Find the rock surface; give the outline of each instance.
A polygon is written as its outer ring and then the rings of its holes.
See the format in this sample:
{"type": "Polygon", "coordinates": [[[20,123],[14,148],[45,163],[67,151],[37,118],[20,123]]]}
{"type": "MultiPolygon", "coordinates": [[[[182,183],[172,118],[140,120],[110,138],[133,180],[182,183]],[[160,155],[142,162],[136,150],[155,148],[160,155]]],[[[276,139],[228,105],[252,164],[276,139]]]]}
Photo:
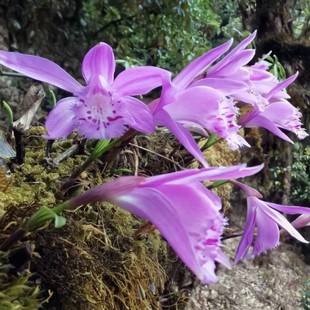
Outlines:
{"type": "MultiPolygon", "coordinates": [[[[309,309],[303,307],[302,300],[306,282],[310,280],[310,266],[305,263],[302,255],[297,247],[283,242],[278,248],[252,260],[250,259],[241,261],[230,270],[225,269],[220,266],[218,272],[219,282],[214,285],[199,286],[194,289],[191,297],[185,309],[188,310],[200,309],[207,310],[211,309],[240,310],[286,310],[309,309]]],[[[224,242],[224,251],[232,261],[240,238],[229,239],[224,242]]]]}

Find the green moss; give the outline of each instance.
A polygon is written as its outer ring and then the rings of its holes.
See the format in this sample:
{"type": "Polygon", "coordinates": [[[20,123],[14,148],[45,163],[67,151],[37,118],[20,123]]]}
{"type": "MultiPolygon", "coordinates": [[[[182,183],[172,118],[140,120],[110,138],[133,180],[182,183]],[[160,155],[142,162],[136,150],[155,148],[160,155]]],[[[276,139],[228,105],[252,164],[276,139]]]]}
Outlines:
{"type": "Polygon", "coordinates": [[[15,275],[12,270],[12,267],[9,263],[8,256],[8,252],[0,252],[0,310],[31,310],[38,309],[44,302],[40,296],[40,290],[38,286],[33,283],[30,279],[33,274],[27,270],[23,270],[19,275],[15,275]]]}
{"type": "MultiPolygon", "coordinates": [[[[64,213],[68,223],[63,229],[55,229],[52,225],[31,233],[26,238],[35,245],[36,252],[31,261],[30,268],[42,281],[41,294],[50,291],[54,293],[49,303],[43,307],[50,309],[124,309],[138,309],[159,308],[159,297],[164,289],[167,277],[164,267],[168,265],[168,246],[157,233],[143,236],[138,240],[134,239],[135,231],[140,227],[142,222],[127,212],[109,204],[99,204],[64,213]]],[[[4,233],[8,233],[13,230],[37,209],[41,206],[54,206],[62,201],[54,197],[61,185],[70,175],[75,168],[83,162],[85,155],[78,155],[68,158],[60,163],[58,167],[51,167],[46,164],[44,158],[46,141],[36,135],[41,131],[40,126],[38,130],[32,129],[27,137],[25,164],[15,168],[12,183],[4,192],[0,192],[0,210],[5,211],[4,233]]],[[[101,168],[94,165],[80,180],[80,191],[106,181],[101,168]]],[[[39,293],[37,288],[32,282],[24,293],[31,302],[31,310],[37,309],[40,305],[34,303],[39,293]]],[[[70,140],[54,142],[52,157],[56,157],[72,145],[70,140]]],[[[16,284],[15,280],[9,278],[8,289],[16,284]]],[[[28,278],[17,277],[16,281],[28,281],[28,278]]]]}
{"type": "Polygon", "coordinates": [[[40,258],[34,260],[34,265],[38,274],[43,274],[45,279],[44,286],[54,292],[54,301],[57,300],[59,307],[66,304],[66,309],[144,309],[150,308],[159,309],[159,296],[163,292],[167,278],[163,262],[167,261],[168,249],[166,244],[157,233],[145,236],[140,241],[133,238],[136,229],[142,225],[140,221],[127,212],[106,203],[86,207],[86,209],[65,213],[69,224],[59,230],[50,229],[39,233],[36,238],[36,244],[40,251],[40,258]]]}

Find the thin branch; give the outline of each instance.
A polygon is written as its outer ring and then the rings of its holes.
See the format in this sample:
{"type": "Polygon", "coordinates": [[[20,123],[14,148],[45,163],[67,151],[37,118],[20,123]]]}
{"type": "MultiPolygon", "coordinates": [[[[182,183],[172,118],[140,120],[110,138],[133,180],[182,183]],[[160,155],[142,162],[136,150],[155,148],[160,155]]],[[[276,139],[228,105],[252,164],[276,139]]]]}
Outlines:
{"type": "Polygon", "coordinates": [[[129,143],[129,145],[140,149],[148,152],[164,159],[174,164],[182,170],[184,170],[186,169],[179,164],[173,160],[172,160],[169,158],[156,152],[143,147],[132,143],[129,143]]]}
{"type": "Polygon", "coordinates": [[[0,76],[5,76],[20,77],[26,77],[25,75],[15,72],[8,72],[2,71],[0,68],[0,76]]]}

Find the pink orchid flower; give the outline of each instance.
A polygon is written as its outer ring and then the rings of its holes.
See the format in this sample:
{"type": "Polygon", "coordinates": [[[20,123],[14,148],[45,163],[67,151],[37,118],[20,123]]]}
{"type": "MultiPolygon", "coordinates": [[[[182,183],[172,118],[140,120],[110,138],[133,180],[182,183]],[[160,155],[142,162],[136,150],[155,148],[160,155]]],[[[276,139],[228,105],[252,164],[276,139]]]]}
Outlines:
{"type": "MultiPolygon", "coordinates": [[[[291,131],[296,134],[300,140],[308,136],[300,121],[301,114],[297,108],[287,101],[290,97],[284,89],[296,79],[298,73],[290,77],[283,82],[279,82],[275,76],[269,72],[267,72],[268,66],[264,58],[252,66],[244,66],[254,57],[254,50],[244,49],[255,37],[256,31],[244,40],[221,61],[207,71],[206,77],[193,83],[191,86],[206,85],[217,89],[234,99],[245,103],[249,103],[253,105],[253,111],[247,114],[238,121],[237,126],[233,126],[235,134],[227,134],[229,141],[237,139],[236,131],[239,126],[246,127],[263,127],[286,141],[293,142],[280,129],[291,131]]],[[[236,141],[235,145],[242,145],[240,139],[236,141]]],[[[232,149],[234,144],[230,142],[232,149]]]]}
{"type": "Polygon", "coordinates": [[[238,109],[235,105],[237,101],[227,96],[239,92],[247,87],[247,84],[240,80],[240,76],[233,79],[230,77],[238,72],[244,77],[244,72],[249,79],[249,73],[240,69],[254,57],[254,50],[244,48],[255,38],[255,32],[237,46],[220,61],[210,68],[211,64],[224,54],[231,47],[232,39],[218,47],[214,48],[192,62],[186,67],[171,81],[167,79],[163,84],[163,90],[161,98],[152,102],[150,105],[154,118],[156,124],[164,126],[170,130],[190,153],[205,166],[208,166],[203,155],[187,128],[196,128],[197,131],[204,132],[205,129],[216,134],[227,141],[230,147],[234,150],[241,146],[250,146],[243,137],[238,134],[240,127],[236,122],[238,114],[238,109]]]}
{"type": "Polygon", "coordinates": [[[247,168],[243,165],[236,166],[186,170],[147,178],[138,176],[122,177],[94,188],[72,199],[67,203],[73,208],[80,205],[102,201],[109,201],[128,211],[153,223],[183,261],[203,283],[214,283],[217,279],[215,272],[215,262],[219,262],[228,267],[231,265],[221,249],[221,237],[226,221],[220,212],[221,204],[219,197],[204,186],[200,181],[227,179],[249,176],[258,172],[263,166],[247,168]]]}
{"type": "Polygon", "coordinates": [[[46,125],[48,132],[48,138],[52,139],[66,137],[75,129],[87,138],[106,139],[120,136],[130,127],[145,133],[151,132],[155,130],[153,119],[148,107],[142,102],[132,96],[145,94],[162,84],[163,76],[169,79],[170,73],[165,70],[151,66],[145,67],[130,68],[119,74],[114,81],[115,61],[112,48],[107,43],[99,43],[85,55],[82,65],[82,72],[87,86],[83,86],[70,75],[55,63],[41,57],[12,52],[0,51],[0,64],[34,79],[51,84],[72,93],[75,97],[68,97],[59,101],[47,118],[46,125]]]}
{"type": "Polygon", "coordinates": [[[244,127],[261,127],[266,129],[286,141],[293,143],[292,140],[280,129],[284,129],[295,133],[299,139],[303,139],[309,135],[302,126],[300,119],[302,115],[299,110],[286,100],[282,94],[282,90],[293,82],[297,77],[298,73],[295,74],[277,85],[273,88],[264,96],[268,103],[265,107],[260,106],[254,106],[254,110],[246,114],[239,119],[238,124],[244,127]]]}
{"type": "Polygon", "coordinates": [[[197,86],[202,85],[211,87],[219,90],[225,94],[226,96],[231,95],[236,95],[243,91],[247,90],[248,86],[248,82],[250,79],[250,73],[245,66],[251,61],[255,54],[255,49],[246,49],[247,46],[255,39],[256,35],[256,31],[251,34],[241,42],[233,49],[221,60],[217,63],[206,70],[205,77],[192,82],[190,86],[197,86]]]}
{"type": "MultiPolygon", "coordinates": [[[[298,206],[290,206],[277,204],[260,200],[262,196],[257,190],[234,180],[233,183],[239,187],[247,196],[247,212],[246,223],[244,231],[235,256],[235,263],[249,256],[255,256],[274,248],[279,245],[280,233],[279,226],[286,230],[289,234],[301,242],[308,243],[294,227],[280,212],[288,214],[310,214],[310,208],[298,206]],[[253,248],[251,254],[248,254],[251,245],[253,248]]],[[[297,223],[296,227],[301,223],[297,223]]]]}

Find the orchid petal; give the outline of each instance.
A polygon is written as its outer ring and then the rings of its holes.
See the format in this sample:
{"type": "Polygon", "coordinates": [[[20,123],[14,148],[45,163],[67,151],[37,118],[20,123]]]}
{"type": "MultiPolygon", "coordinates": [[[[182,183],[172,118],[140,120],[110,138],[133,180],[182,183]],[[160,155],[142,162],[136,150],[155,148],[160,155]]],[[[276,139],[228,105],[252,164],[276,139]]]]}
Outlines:
{"type": "Polygon", "coordinates": [[[303,139],[308,136],[305,130],[302,126],[300,119],[302,115],[301,115],[300,111],[287,101],[276,102],[272,103],[265,108],[265,110],[260,114],[269,120],[279,127],[290,131],[296,134],[299,139],[303,139]]]}
{"type": "Polygon", "coordinates": [[[182,125],[192,133],[195,133],[203,137],[209,137],[209,134],[205,128],[204,130],[204,127],[198,124],[188,121],[184,121],[183,120],[182,125]]]}
{"type": "Polygon", "coordinates": [[[210,121],[210,118],[215,118],[217,115],[219,107],[219,101],[223,100],[224,97],[222,93],[210,87],[199,86],[194,88],[190,88],[181,93],[178,98],[177,102],[167,105],[165,108],[175,121],[189,121],[193,123],[197,123],[203,125],[208,129],[207,125],[210,121]]]}
{"type": "MultiPolygon", "coordinates": [[[[108,125],[101,125],[102,121],[98,120],[96,124],[94,118],[93,120],[94,122],[87,121],[85,117],[79,117],[79,122],[77,126],[79,134],[80,134],[89,139],[109,139],[122,136],[127,130],[126,124],[126,120],[124,118],[120,118],[108,123],[108,125]]],[[[80,116],[84,115],[80,112],[75,113],[80,116]]]]}
{"type": "Polygon", "coordinates": [[[247,196],[253,196],[259,198],[263,198],[262,194],[255,189],[245,184],[238,181],[232,181],[232,183],[239,187],[246,195],[247,196]]]}
{"type": "Polygon", "coordinates": [[[175,102],[167,105],[164,108],[173,119],[181,123],[195,123],[202,126],[208,130],[227,140],[231,149],[236,149],[241,145],[249,146],[245,139],[237,134],[240,127],[235,123],[235,118],[238,111],[233,100],[224,96],[224,94],[210,87],[204,86],[198,86],[196,87],[188,88],[179,95],[175,102]]]}
{"type": "Polygon", "coordinates": [[[123,195],[127,195],[131,191],[132,191],[138,186],[146,180],[147,178],[139,176],[124,176],[114,180],[110,182],[104,183],[103,185],[97,186],[83,193],[73,197],[69,202],[71,206],[77,206],[86,204],[99,202],[106,201],[113,201],[117,197],[123,195]]]}
{"type": "Polygon", "coordinates": [[[290,84],[294,82],[298,75],[298,72],[296,72],[296,73],[277,85],[277,86],[272,89],[265,97],[268,100],[272,98],[275,95],[283,89],[290,85],[290,84]]]}
{"type": "Polygon", "coordinates": [[[310,215],[308,214],[303,214],[301,215],[292,222],[291,221],[291,225],[295,228],[299,228],[307,226],[310,226],[310,215]]]}
{"type": "Polygon", "coordinates": [[[243,234],[240,242],[238,246],[234,260],[235,265],[236,264],[241,260],[245,258],[248,251],[252,243],[254,234],[256,217],[256,214],[253,208],[248,203],[247,209],[247,213],[246,222],[243,234]]]}
{"type": "MultiPolygon", "coordinates": [[[[258,255],[270,249],[277,247],[279,243],[279,239],[280,235],[279,228],[276,222],[267,215],[265,213],[258,205],[256,208],[256,219],[257,233],[254,244],[253,249],[253,254],[258,255]]],[[[252,203],[259,203],[258,200],[254,198],[252,203]]]]}
{"type": "Polygon", "coordinates": [[[148,107],[141,101],[135,98],[131,97],[122,97],[122,105],[125,110],[123,114],[126,119],[126,124],[138,131],[145,133],[149,133],[154,132],[155,128],[153,117],[148,107]]]}
{"type": "Polygon", "coordinates": [[[82,67],[82,72],[85,80],[88,84],[93,77],[100,77],[102,81],[103,87],[108,88],[112,85],[114,79],[115,63],[114,54],[111,46],[105,43],[98,43],[95,47],[91,48],[85,56],[83,60],[82,67]]]}
{"type": "Polygon", "coordinates": [[[49,114],[46,121],[45,125],[47,129],[48,133],[45,138],[49,139],[53,139],[62,138],[67,136],[72,133],[76,125],[75,116],[73,112],[74,107],[78,102],[78,98],[74,97],[68,97],[59,101],[57,104],[49,114]]]}
{"type": "Polygon", "coordinates": [[[211,77],[222,76],[229,77],[233,74],[239,71],[238,70],[238,69],[245,65],[253,58],[255,54],[255,50],[249,49],[242,51],[238,54],[231,58],[229,62],[223,67],[214,71],[213,68],[208,72],[208,76],[211,77]]]}
{"type": "Polygon", "coordinates": [[[308,241],[303,238],[303,237],[290,223],[283,215],[276,211],[271,209],[272,208],[268,207],[266,203],[262,202],[260,205],[261,209],[274,221],[280,226],[285,229],[288,233],[301,242],[308,243],[308,241]]]}
{"type": "Polygon", "coordinates": [[[173,79],[173,83],[180,89],[187,87],[195,77],[202,73],[207,69],[209,65],[226,52],[230,47],[233,41],[232,39],[225,43],[209,51],[203,55],[193,61],[188,65],[173,79]]]}
{"type": "Polygon", "coordinates": [[[286,135],[271,121],[265,117],[261,115],[258,115],[246,122],[242,121],[239,121],[239,124],[244,127],[249,128],[258,127],[262,127],[268,130],[277,136],[288,142],[293,143],[293,141],[286,135]]]}
{"type": "Polygon", "coordinates": [[[284,124],[289,121],[296,112],[298,113],[298,110],[288,102],[286,101],[284,102],[275,102],[267,106],[263,112],[261,114],[268,119],[279,126],[279,125],[283,128],[287,129],[287,126],[284,124]]]}
{"type": "Polygon", "coordinates": [[[264,81],[264,82],[268,81],[272,83],[277,82],[277,80],[273,74],[267,71],[251,66],[251,81],[257,81],[261,82],[264,81]]]}
{"type": "Polygon", "coordinates": [[[216,261],[224,266],[229,269],[231,269],[231,267],[232,267],[230,262],[226,255],[225,255],[221,249],[219,249],[217,254],[218,254],[216,258],[215,259],[216,261]]]}
{"type": "Polygon", "coordinates": [[[294,214],[310,214],[310,209],[309,207],[295,206],[282,205],[269,202],[265,202],[266,204],[279,211],[284,213],[293,215],[294,214]]]}
{"type": "Polygon", "coordinates": [[[127,195],[115,197],[114,202],[123,208],[133,213],[150,221],[154,224],[176,252],[185,263],[199,278],[204,283],[214,283],[217,279],[214,272],[215,268],[214,260],[217,255],[217,249],[219,246],[219,238],[224,221],[219,214],[212,207],[213,203],[205,194],[199,191],[200,186],[196,185],[181,186],[179,185],[167,185],[163,184],[157,188],[149,188],[137,189],[127,195]],[[213,236],[211,229],[211,223],[219,225],[218,229],[213,236]],[[210,236],[207,235],[210,230],[210,236]],[[195,208],[191,207],[195,204],[195,208]]]}
{"type": "Polygon", "coordinates": [[[170,81],[172,80],[163,79],[162,84],[162,92],[160,98],[157,99],[151,102],[149,105],[153,115],[156,119],[156,114],[161,112],[165,106],[175,102],[178,91],[177,87],[170,81]]]}
{"type": "Polygon", "coordinates": [[[179,141],[188,151],[190,153],[203,165],[206,167],[208,166],[203,154],[200,149],[196,142],[188,130],[171,118],[171,116],[164,110],[162,110],[156,114],[155,122],[164,126],[171,131],[179,141]]]}
{"type": "Polygon", "coordinates": [[[156,88],[161,86],[164,80],[168,80],[172,77],[169,71],[160,68],[149,66],[142,67],[130,68],[120,73],[116,78],[111,88],[111,91],[114,91],[121,95],[125,96],[130,95],[130,96],[141,95],[145,94],[156,88]]]}
{"type": "Polygon", "coordinates": [[[239,92],[248,88],[247,84],[241,81],[233,80],[229,78],[206,78],[198,80],[189,86],[192,86],[190,87],[199,86],[206,86],[219,90],[225,94],[226,95],[235,94],[233,93],[239,92]]]}
{"type": "Polygon", "coordinates": [[[251,146],[242,136],[237,133],[230,133],[225,139],[229,148],[230,148],[234,151],[238,150],[241,147],[251,147],[251,146]]]}
{"type": "Polygon", "coordinates": [[[241,178],[253,175],[262,170],[264,166],[264,164],[259,165],[251,167],[246,167],[246,165],[240,164],[242,165],[237,165],[233,166],[225,167],[204,168],[199,170],[199,174],[196,175],[197,179],[200,178],[200,180],[207,180],[211,181],[220,180],[228,180],[232,179],[241,178]]]}
{"type": "Polygon", "coordinates": [[[226,79],[230,79],[238,81],[241,81],[245,83],[250,85],[249,82],[251,79],[251,70],[246,66],[242,66],[244,67],[239,67],[238,70],[237,70],[229,76],[225,76],[226,79]]]}
{"type": "Polygon", "coordinates": [[[42,82],[45,82],[58,87],[72,93],[76,95],[80,92],[83,86],[78,82],[70,75],[63,69],[55,63],[51,61],[44,58],[38,56],[28,55],[15,52],[0,51],[0,64],[1,64],[13,70],[21,73],[29,77],[42,82]]]}
{"type": "Polygon", "coordinates": [[[208,74],[214,74],[217,72],[218,72],[224,68],[228,63],[232,61],[233,58],[237,55],[251,43],[254,39],[256,35],[256,31],[255,31],[245,39],[239,44],[228,54],[219,62],[209,70],[208,74]]]}
{"type": "Polygon", "coordinates": [[[255,90],[251,88],[249,89],[244,91],[242,90],[239,92],[235,92],[232,96],[239,101],[242,102],[250,104],[261,111],[265,108],[265,106],[269,104],[269,103],[255,88],[255,90]]]}
{"type": "Polygon", "coordinates": [[[247,167],[243,164],[240,165],[231,166],[225,167],[211,167],[199,169],[193,169],[181,171],[176,172],[167,174],[164,176],[155,176],[147,180],[145,184],[155,186],[161,182],[179,184],[187,184],[191,182],[195,182],[207,180],[211,181],[220,180],[226,180],[233,179],[250,176],[255,174],[264,168],[263,164],[256,166],[251,167],[247,167]]]}

